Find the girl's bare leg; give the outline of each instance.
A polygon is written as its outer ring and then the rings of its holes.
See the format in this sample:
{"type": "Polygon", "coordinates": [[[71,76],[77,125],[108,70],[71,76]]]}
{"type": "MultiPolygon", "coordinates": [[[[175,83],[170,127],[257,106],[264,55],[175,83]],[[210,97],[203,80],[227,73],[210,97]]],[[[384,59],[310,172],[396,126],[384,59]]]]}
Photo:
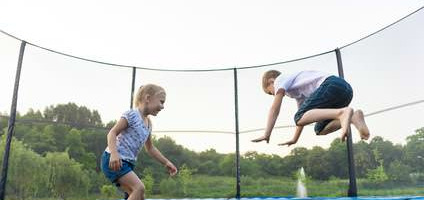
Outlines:
{"type": "Polygon", "coordinates": [[[356,110],[353,115],[352,118],[352,123],[359,132],[360,134],[361,139],[365,140],[369,139],[370,135],[369,130],[365,122],[364,115],[362,111],[363,110],[356,110]]]}
{"type": "Polygon", "coordinates": [[[121,186],[123,190],[129,194],[128,200],[144,200],[144,192],[145,188],[144,185],[138,177],[133,171],[131,171],[120,178],[119,177],[118,182],[121,186]]]}
{"type": "Polygon", "coordinates": [[[313,109],[306,112],[304,114],[301,119],[297,122],[297,126],[298,125],[304,126],[311,123],[329,119],[336,119],[340,121],[340,124],[342,133],[341,138],[343,142],[345,138],[346,138],[353,113],[353,109],[349,107],[343,107],[345,108],[335,109],[313,109]]]}

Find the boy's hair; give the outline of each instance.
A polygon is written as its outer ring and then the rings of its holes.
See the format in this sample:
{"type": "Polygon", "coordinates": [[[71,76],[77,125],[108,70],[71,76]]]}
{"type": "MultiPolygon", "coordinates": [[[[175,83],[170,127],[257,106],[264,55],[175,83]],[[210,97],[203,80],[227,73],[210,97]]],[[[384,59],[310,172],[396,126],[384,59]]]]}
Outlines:
{"type": "Polygon", "coordinates": [[[153,84],[151,84],[141,85],[137,92],[134,96],[133,103],[134,107],[138,107],[140,103],[142,103],[143,100],[146,95],[154,96],[155,95],[162,92],[165,93],[165,90],[160,86],[153,84]]]}
{"type": "Polygon", "coordinates": [[[265,93],[266,91],[267,93],[266,89],[268,86],[268,80],[272,78],[274,78],[274,79],[278,77],[281,73],[280,71],[274,70],[269,70],[265,72],[262,77],[262,87],[265,93]]]}

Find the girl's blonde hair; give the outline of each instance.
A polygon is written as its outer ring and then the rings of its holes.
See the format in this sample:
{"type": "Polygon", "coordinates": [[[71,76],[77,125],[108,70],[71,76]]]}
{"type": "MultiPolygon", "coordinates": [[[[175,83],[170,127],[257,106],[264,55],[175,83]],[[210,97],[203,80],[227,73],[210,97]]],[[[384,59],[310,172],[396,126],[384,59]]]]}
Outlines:
{"type": "Polygon", "coordinates": [[[266,91],[267,93],[266,88],[268,87],[268,83],[269,79],[274,78],[274,79],[278,77],[281,73],[280,71],[274,70],[270,70],[268,71],[267,71],[263,74],[262,79],[262,87],[265,93],[266,91]]]}
{"type": "Polygon", "coordinates": [[[165,93],[165,90],[160,86],[153,84],[151,84],[141,85],[137,92],[134,96],[133,103],[134,107],[138,107],[142,102],[145,96],[148,95],[153,96],[159,93],[165,93]]]}

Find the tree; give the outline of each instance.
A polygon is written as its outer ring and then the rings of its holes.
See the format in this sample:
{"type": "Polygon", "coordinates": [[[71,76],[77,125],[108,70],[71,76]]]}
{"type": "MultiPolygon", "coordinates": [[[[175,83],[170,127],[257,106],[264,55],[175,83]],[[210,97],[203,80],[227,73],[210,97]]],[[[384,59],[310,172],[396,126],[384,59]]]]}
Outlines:
{"type": "Polygon", "coordinates": [[[145,186],[145,193],[149,195],[153,193],[154,180],[153,173],[153,169],[149,167],[143,170],[142,179],[143,182],[145,186]]]}
{"type": "Polygon", "coordinates": [[[408,182],[411,180],[410,175],[411,169],[412,168],[407,165],[403,164],[402,162],[397,160],[391,163],[388,170],[388,173],[387,173],[390,180],[403,183],[408,182]]]}
{"type": "Polygon", "coordinates": [[[182,194],[182,192],[179,186],[178,185],[177,181],[172,178],[166,178],[161,180],[159,186],[161,195],[162,194],[166,194],[170,196],[181,196],[182,194]]]}
{"type": "Polygon", "coordinates": [[[338,138],[334,140],[333,140],[328,151],[328,157],[329,166],[328,166],[331,172],[331,175],[337,177],[341,178],[345,178],[348,177],[348,170],[347,155],[347,151],[346,144],[343,142],[338,138]]]}
{"type": "Polygon", "coordinates": [[[407,143],[405,147],[405,160],[407,164],[411,167],[413,172],[420,173],[424,173],[424,127],[417,130],[415,135],[408,136],[407,139],[407,143]]]}
{"type": "Polygon", "coordinates": [[[178,166],[185,164],[190,167],[195,166],[199,163],[194,163],[197,162],[193,160],[193,157],[195,157],[195,153],[192,151],[190,151],[185,148],[181,145],[176,144],[174,140],[168,136],[164,136],[156,140],[154,140],[155,146],[165,155],[170,159],[178,166]]]}
{"type": "Polygon", "coordinates": [[[114,186],[110,185],[103,185],[101,188],[101,194],[107,197],[108,198],[112,197],[114,195],[116,188],[114,186]]]}
{"type": "Polygon", "coordinates": [[[249,152],[247,152],[243,155],[240,158],[240,169],[242,174],[248,176],[258,177],[259,176],[263,176],[264,173],[263,172],[261,169],[261,164],[255,160],[259,157],[259,154],[257,152],[253,151],[249,152]]]}
{"type": "Polygon", "coordinates": [[[226,155],[225,155],[223,159],[219,162],[219,167],[221,170],[221,175],[232,176],[234,176],[236,171],[235,160],[235,154],[231,153],[226,155]]]}
{"type": "Polygon", "coordinates": [[[65,144],[67,148],[66,150],[71,158],[82,164],[83,164],[84,169],[95,169],[96,167],[96,157],[94,153],[92,152],[88,152],[85,150],[86,144],[82,142],[82,140],[81,131],[80,131],[76,129],[71,129],[67,135],[66,133],[65,140],[65,144]]]}
{"type": "Polygon", "coordinates": [[[81,128],[89,126],[103,126],[99,113],[96,110],[92,111],[87,108],[88,107],[83,106],[79,106],[74,103],[70,103],[66,104],[60,104],[53,106],[46,107],[43,113],[45,119],[55,122],[68,124],[74,127],[81,128]]]}
{"type": "Polygon", "coordinates": [[[179,185],[182,186],[182,191],[185,197],[186,195],[187,197],[189,185],[191,181],[192,177],[192,175],[193,171],[186,166],[188,165],[183,164],[180,169],[179,171],[178,178],[179,185]]]}
{"type": "Polygon", "coordinates": [[[383,165],[384,169],[388,169],[390,165],[390,163],[396,160],[400,160],[402,157],[402,147],[398,145],[394,146],[392,142],[385,140],[381,137],[378,136],[373,138],[370,142],[370,146],[374,154],[376,161],[383,165]]]}
{"type": "Polygon", "coordinates": [[[222,154],[218,154],[215,149],[209,149],[207,150],[199,153],[196,157],[198,159],[199,163],[197,167],[197,173],[204,174],[214,175],[218,175],[222,172],[221,171],[217,165],[216,163],[219,163],[222,158],[223,160],[224,155],[222,154]]]}
{"type": "Polygon", "coordinates": [[[332,168],[330,168],[329,157],[329,155],[323,148],[316,146],[309,151],[306,160],[305,170],[307,174],[313,178],[321,180],[326,180],[332,175],[331,172],[332,168]]]}
{"type": "Polygon", "coordinates": [[[105,149],[107,145],[107,138],[106,140],[107,133],[105,129],[84,129],[82,130],[81,131],[81,140],[85,147],[85,152],[93,154],[89,157],[93,157],[95,158],[90,161],[94,161],[94,163],[90,163],[95,165],[94,169],[98,172],[100,171],[100,160],[101,156],[105,149]]]}
{"type": "Polygon", "coordinates": [[[41,112],[39,110],[35,111],[31,108],[30,108],[27,113],[23,115],[24,116],[20,117],[20,119],[37,120],[43,120],[43,116],[41,112]]]}
{"type": "Polygon", "coordinates": [[[282,166],[286,169],[292,174],[289,175],[294,177],[297,170],[306,165],[306,162],[308,151],[306,148],[302,147],[295,147],[288,156],[284,157],[284,161],[282,166]]]}
{"type": "Polygon", "coordinates": [[[382,164],[375,169],[370,169],[367,174],[367,178],[373,182],[377,184],[380,184],[388,180],[388,177],[386,173],[382,164]]]}
{"type": "MultiPolygon", "coordinates": [[[[24,199],[30,197],[35,197],[41,193],[43,193],[44,184],[48,175],[44,172],[45,166],[44,159],[39,155],[34,152],[28,148],[20,141],[13,139],[11,148],[10,152],[9,163],[8,180],[8,184],[11,189],[16,197],[20,199],[24,199]]],[[[0,155],[3,155],[4,152],[5,137],[2,137],[0,144],[0,155]]],[[[2,162],[3,156],[1,156],[0,158],[1,164],[2,162]]]]}
{"type": "Polygon", "coordinates": [[[87,172],[83,171],[81,165],[68,157],[70,156],[65,152],[63,153],[47,153],[46,158],[47,167],[46,170],[49,175],[47,183],[48,187],[55,197],[59,197],[63,199],[72,195],[79,196],[83,196],[88,194],[89,184],[88,176],[87,172]]]}
{"type": "Polygon", "coordinates": [[[354,145],[354,156],[356,171],[358,177],[366,177],[366,175],[369,169],[372,169],[377,168],[378,164],[374,156],[374,154],[370,147],[366,142],[362,141],[359,142],[355,144],[354,145]]]}
{"type": "Polygon", "coordinates": [[[18,125],[17,130],[21,131],[25,131],[27,133],[21,133],[24,135],[22,139],[29,147],[39,154],[43,155],[47,152],[53,152],[58,151],[58,146],[57,144],[53,125],[48,125],[46,126],[40,130],[34,127],[35,128],[30,129],[26,129],[23,127],[21,127],[25,130],[18,130],[22,128],[18,125]]]}
{"type": "Polygon", "coordinates": [[[276,176],[281,175],[283,170],[282,167],[282,158],[277,155],[258,154],[257,152],[253,151],[254,152],[249,152],[245,153],[241,160],[241,164],[242,173],[245,175],[254,176],[258,176],[271,175],[276,176]]]}
{"type": "Polygon", "coordinates": [[[6,132],[3,130],[7,129],[8,125],[8,119],[4,113],[4,115],[0,113],[0,135],[4,134],[6,132]]]}

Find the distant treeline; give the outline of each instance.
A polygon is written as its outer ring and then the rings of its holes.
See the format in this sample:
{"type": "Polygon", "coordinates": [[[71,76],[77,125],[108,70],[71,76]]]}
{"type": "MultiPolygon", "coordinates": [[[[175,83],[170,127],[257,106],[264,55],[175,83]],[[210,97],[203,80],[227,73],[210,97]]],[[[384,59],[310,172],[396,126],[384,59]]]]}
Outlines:
{"type": "MultiPolygon", "coordinates": [[[[99,169],[100,157],[106,146],[106,135],[108,130],[115,122],[103,123],[98,112],[72,103],[47,107],[44,111],[32,110],[24,114],[18,114],[10,158],[7,190],[7,194],[18,199],[24,199],[28,197],[55,197],[82,196],[95,193],[108,193],[110,183],[104,178],[99,169]]],[[[424,127],[416,130],[415,134],[407,133],[398,133],[399,135],[408,134],[406,145],[395,144],[380,137],[374,137],[368,142],[359,142],[354,144],[354,154],[357,177],[367,179],[376,183],[395,182],[401,184],[424,184],[424,127]]],[[[316,146],[311,149],[300,147],[294,148],[288,156],[282,157],[275,155],[261,154],[253,151],[241,155],[240,166],[242,176],[253,178],[278,176],[291,178],[295,177],[299,168],[303,166],[309,179],[322,180],[347,178],[348,174],[346,145],[336,138],[328,149],[316,146]]],[[[162,138],[152,138],[156,147],[179,167],[181,172],[174,181],[179,181],[181,191],[186,189],[183,185],[188,183],[192,174],[207,177],[218,176],[235,177],[235,155],[217,153],[213,148],[202,152],[195,152],[177,144],[169,137],[162,138]]],[[[143,179],[150,194],[160,194],[170,190],[171,184],[164,167],[150,157],[143,151],[139,156],[139,163],[134,171],[143,179]]],[[[2,137],[0,145],[0,159],[2,163],[8,118],[3,115],[0,119],[0,133],[2,137]]],[[[178,193],[182,196],[187,193],[182,192],[178,193]]]]}

